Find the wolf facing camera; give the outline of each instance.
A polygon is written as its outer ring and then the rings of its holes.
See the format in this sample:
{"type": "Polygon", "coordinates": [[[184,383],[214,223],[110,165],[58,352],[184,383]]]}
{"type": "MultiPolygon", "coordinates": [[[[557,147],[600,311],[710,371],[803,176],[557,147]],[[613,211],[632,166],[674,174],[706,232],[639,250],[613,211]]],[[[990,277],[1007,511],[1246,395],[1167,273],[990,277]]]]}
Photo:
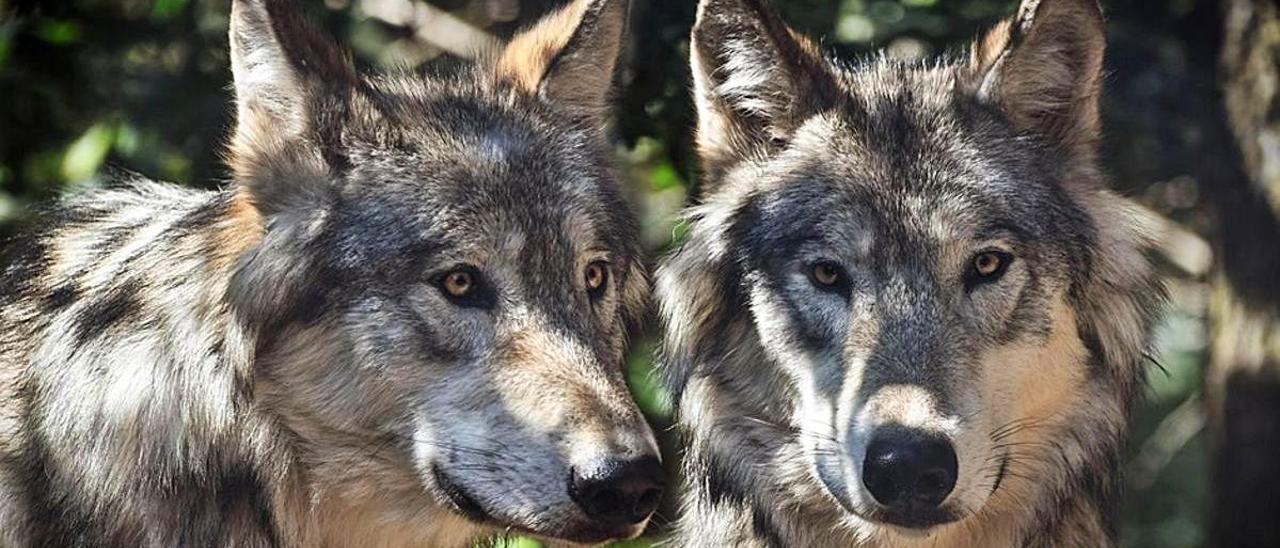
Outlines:
{"type": "Polygon", "coordinates": [[[1016,14],[975,42],[967,56],[922,62],[835,60],[790,27],[763,0],[702,0],[690,50],[698,117],[697,143],[704,173],[699,203],[688,210],[689,238],[660,268],[655,288],[666,330],[662,371],[678,402],[679,422],[688,442],[676,546],[895,547],[1096,547],[1114,544],[1120,488],[1119,469],[1130,410],[1141,395],[1147,347],[1164,293],[1144,252],[1150,247],[1125,202],[1107,189],[1098,165],[1105,20],[1096,0],[1025,0],[1016,14]]]}

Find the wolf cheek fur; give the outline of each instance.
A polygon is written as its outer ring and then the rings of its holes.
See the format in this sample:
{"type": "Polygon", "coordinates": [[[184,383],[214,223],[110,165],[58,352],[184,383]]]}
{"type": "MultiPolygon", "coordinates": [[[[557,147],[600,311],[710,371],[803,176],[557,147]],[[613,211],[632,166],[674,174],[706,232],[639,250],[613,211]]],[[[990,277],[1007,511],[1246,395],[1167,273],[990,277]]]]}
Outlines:
{"type": "Polygon", "coordinates": [[[230,155],[236,183],[222,192],[201,192],[142,181],[69,199],[38,218],[43,227],[9,246],[0,292],[0,540],[3,546],[453,546],[500,527],[584,543],[639,534],[661,488],[653,435],[627,393],[620,366],[629,328],[640,316],[646,291],[633,215],[621,197],[602,129],[609,82],[626,23],[625,0],[580,0],[519,37],[493,60],[433,78],[404,73],[365,76],[283,0],[234,1],[230,32],[238,119],[230,155]]]}
{"type": "Polygon", "coordinates": [[[967,59],[908,65],[883,58],[855,65],[826,58],[813,43],[788,28],[762,0],[702,0],[691,44],[700,154],[705,173],[701,203],[690,209],[690,238],[660,267],[656,287],[666,331],[662,372],[678,398],[679,420],[688,442],[677,546],[709,546],[707,538],[742,546],[1101,546],[1113,544],[1126,420],[1144,378],[1143,356],[1164,293],[1143,252],[1149,245],[1120,199],[1107,191],[1096,164],[1105,22],[1095,0],[1025,0],[1017,15],[977,41],[967,59]]]}

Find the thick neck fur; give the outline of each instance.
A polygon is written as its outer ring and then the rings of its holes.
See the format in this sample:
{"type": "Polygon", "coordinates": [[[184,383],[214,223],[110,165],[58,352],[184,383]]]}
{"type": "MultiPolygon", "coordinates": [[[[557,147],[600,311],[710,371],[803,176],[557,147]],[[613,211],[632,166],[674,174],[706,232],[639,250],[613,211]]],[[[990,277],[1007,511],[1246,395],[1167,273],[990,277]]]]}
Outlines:
{"type": "MultiPolygon", "coordinates": [[[[334,359],[332,344],[286,358],[270,351],[260,356],[255,331],[236,319],[223,299],[239,254],[259,241],[261,226],[234,191],[198,192],[140,181],[129,188],[100,192],[85,200],[71,200],[48,218],[48,229],[16,245],[3,270],[4,291],[0,299],[0,530],[0,546],[399,546],[403,545],[462,546],[476,531],[426,497],[416,479],[335,483],[335,478],[359,477],[350,467],[391,468],[380,455],[388,447],[352,438],[343,451],[321,454],[308,448],[335,440],[298,427],[305,422],[279,397],[281,379],[262,372],[297,370],[301,359],[334,359]]],[[[324,336],[315,328],[301,333],[298,341],[317,341],[324,336]]]]}

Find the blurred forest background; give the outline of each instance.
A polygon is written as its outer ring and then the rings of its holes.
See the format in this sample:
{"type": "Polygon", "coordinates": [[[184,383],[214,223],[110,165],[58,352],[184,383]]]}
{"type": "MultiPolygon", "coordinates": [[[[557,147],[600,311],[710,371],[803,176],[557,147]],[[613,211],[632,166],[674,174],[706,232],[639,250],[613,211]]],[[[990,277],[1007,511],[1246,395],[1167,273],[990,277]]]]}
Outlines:
{"type": "MultiPolygon", "coordinates": [[[[1139,409],[1127,471],[1129,497],[1123,508],[1122,547],[1280,546],[1280,486],[1271,467],[1280,465],[1280,312],[1280,68],[1280,4],[1273,0],[1108,0],[1109,34],[1105,164],[1119,192],[1141,203],[1161,241],[1160,257],[1174,297],[1160,332],[1145,405],[1139,409]]],[[[121,169],[200,188],[226,185],[228,172],[220,160],[232,115],[226,37],[229,0],[0,0],[0,237],[30,205],[78,187],[102,185],[121,169]]],[[[620,71],[615,143],[644,214],[645,242],[657,258],[679,233],[674,214],[696,194],[695,158],[690,148],[692,113],[688,95],[687,38],[695,7],[693,0],[634,0],[630,61],[620,71]]],[[[300,0],[365,66],[421,65],[469,55],[555,7],[559,0],[300,0]]],[[[885,48],[892,57],[919,58],[962,51],[970,38],[1014,10],[1012,0],[776,0],[790,21],[842,55],[854,56],[885,48]]],[[[670,406],[647,380],[652,342],[641,341],[629,364],[630,379],[642,405],[660,429],[670,424],[670,406]]],[[[500,545],[537,546],[532,540],[506,539],[500,545]]],[[[650,538],[659,538],[665,524],[659,519],[650,538]]]]}

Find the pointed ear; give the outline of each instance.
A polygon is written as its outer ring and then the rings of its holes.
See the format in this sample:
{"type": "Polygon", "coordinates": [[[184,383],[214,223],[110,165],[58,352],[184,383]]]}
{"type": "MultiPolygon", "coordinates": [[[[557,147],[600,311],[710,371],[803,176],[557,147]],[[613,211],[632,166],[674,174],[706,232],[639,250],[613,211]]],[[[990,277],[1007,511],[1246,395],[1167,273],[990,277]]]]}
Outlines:
{"type": "Polygon", "coordinates": [[[702,0],[691,39],[691,65],[698,119],[697,142],[708,180],[715,181],[721,171],[733,163],[762,149],[775,147],[788,140],[805,119],[834,104],[838,94],[834,76],[814,43],[789,28],[763,0],[702,0]]]}
{"type": "Polygon", "coordinates": [[[516,35],[501,53],[495,66],[497,78],[525,92],[566,108],[576,116],[595,121],[605,120],[614,71],[628,24],[629,0],[575,0],[561,10],[545,17],[532,27],[516,35]]]}
{"type": "Polygon", "coordinates": [[[290,186],[326,172],[339,160],[333,154],[339,138],[336,122],[344,115],[348,97],[357,83],[356,72],[349,58],[324,35],[306,21],[289,0],[233,0],[229,35],[237,112],[236,126],[230,149],[230,162],[239,182],[247,186],[258,204],[269,206],[291,194],[290,186]]]}
{"type": "Polygon", "coordinates": [[[1105,26],[1102,12],[1097,0],[1023,0],[1016,17],[998,25],[972,47],[971,65],[980,97],[996,104],[1008,115],[1018,130],[1037,133],[1072,153],[1091,153],[1100,137],[1099,105],[1105,45],[1105,26]]]}

